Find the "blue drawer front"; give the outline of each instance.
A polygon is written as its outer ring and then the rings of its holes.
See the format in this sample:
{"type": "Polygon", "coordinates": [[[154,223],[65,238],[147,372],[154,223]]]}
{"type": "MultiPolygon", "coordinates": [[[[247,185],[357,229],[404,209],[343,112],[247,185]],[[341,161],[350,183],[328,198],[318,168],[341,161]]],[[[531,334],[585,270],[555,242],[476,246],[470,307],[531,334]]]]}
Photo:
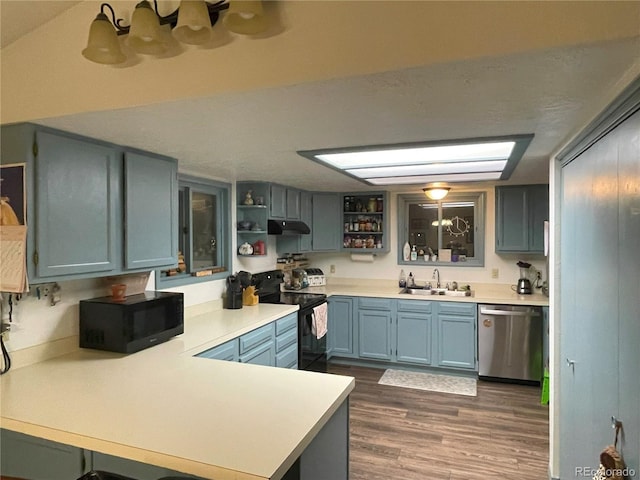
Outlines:
{"type": "Polygon", "coordinates": [[[282,335],[276,337],[276,352],[280,352],[286,349],[292,345],[297,344],[298,337],[298,333],[297,328],[288,332],[282,335]]]}
{"type": "Polygon", "coordinates": [[[374,298],[366,297],[360,297],[359,300],[359,308],[365,308],[390,311],[392,304],[393,300],[389,299],[374,298]]]}
{"type": "Polygon", "coordinates": [[[281,352],[276,355],[276,366],[283,368],[290,368],[297,369],[298,365],[298,353],[297,344],[291,346],[285,350],[281,352]]]}
{"type": "Polygon", "coordinates": [[[398,311],[414,312],[425,313],[432,313],[432,305],[433,305],[431,301],[413,300],[398,300],[397,307],[398,311]]]}
{"type": "Polygon", "coordinates": [[[255,330],[240,337],[240,354],[243,354],[252,349],[260,345],[273,339],[274,328],[274,324],[272,323],[255,330]]]}
{"type": "Polygon", "coordinates": [[[438,311],[440,313],[453,314],[467,316],[475,316],[477,307],[475,303],[449,302],[439,302],[438,311]]]}
{"type": "Polygon", "coordinates": [[[231,361],[237,361],[238,353],[238,343],[237,339],[234,339],[218,346],[198,354],[195,356],[204,358],[231,361]]]}
{"type": "Polygon", "coordinates": [[[281,335],[286,332],[296,327],[297,325],[297,313],[293,313],[289,315],[276,321],[276,335],[281,335]]]}
{"type": "Polygon", "coordinates": [[[240,356],[240,362],[245,363],[257,365],[271,366],[275,366],[275,352],[274,348],[273,343],[266,343],[252,350],[245,354],[240,356]]]}

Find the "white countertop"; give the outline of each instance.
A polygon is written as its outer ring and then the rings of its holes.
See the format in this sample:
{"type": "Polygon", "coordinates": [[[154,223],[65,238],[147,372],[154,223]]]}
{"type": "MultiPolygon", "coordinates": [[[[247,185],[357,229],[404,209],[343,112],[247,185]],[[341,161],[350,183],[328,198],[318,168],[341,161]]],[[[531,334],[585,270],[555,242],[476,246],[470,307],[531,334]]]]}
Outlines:
{"type": "MultiPolygon", "coordinates": [[[[549,298],[539,293],[520,295],[511,290],[511,286],[504,284],[491,284],[471,283],[471,288],[474,296],[468,297],[437,295],[413,295],[401,293],[396,281],[349,279],[342,278],[338,279],[329,278],[326,286],[320,287],[310,287],[300,291],[315,293],[323,293],[329,296],[334,295],[377,297],[408,300],[466,302],[487,304],[549,306],[549,298]]],[[[459,282],[461,286],[467,282],[459,282]]]]}
{"type": "Polygon", "coordinates": [[[350,377],[197,358],[192,356],[297,310],[297,306],[263,304],[236,310],[218,310],[185,319],[185,333],[167,342],[134,354],[126,355],[82,349],[76,352],[12,371],[1,377],[1,427],[63,443],[218,480],[233,480],[279,478],[300,455],[353,389],[355,381],[350,377]]]}

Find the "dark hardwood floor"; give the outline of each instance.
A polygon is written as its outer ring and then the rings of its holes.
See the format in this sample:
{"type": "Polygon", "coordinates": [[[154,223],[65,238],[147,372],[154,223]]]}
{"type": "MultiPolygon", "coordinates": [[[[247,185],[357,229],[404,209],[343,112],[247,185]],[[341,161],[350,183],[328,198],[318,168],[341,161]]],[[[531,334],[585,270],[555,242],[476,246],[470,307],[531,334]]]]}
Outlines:
{"type": "Polygon", "coordinates": [[[385,369],[380,369],[330,364],[329,372],[356,377],[356,386],[350,397],[350,480],[473,480],[500,479],[537,480],[548,478],[548,407],[540,405],[540,388],[528,386],[479,381],[477,397],[447,394],[381,385],[377,383],[385,369]]]}

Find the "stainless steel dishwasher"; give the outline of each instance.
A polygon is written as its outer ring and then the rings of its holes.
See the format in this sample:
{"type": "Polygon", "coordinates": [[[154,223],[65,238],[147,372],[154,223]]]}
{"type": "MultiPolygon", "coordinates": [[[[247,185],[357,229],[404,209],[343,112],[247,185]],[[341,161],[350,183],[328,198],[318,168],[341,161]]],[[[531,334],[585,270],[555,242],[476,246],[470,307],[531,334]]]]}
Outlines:
{"type": "Polygon", "coordinates": [[[513,380],[529,383],[538,383],[542,380],[543,372],[543,328],[542,307],[507,305],[491,305],[479,304],[478,309],[478,328],[479,378],[513,380]]]}

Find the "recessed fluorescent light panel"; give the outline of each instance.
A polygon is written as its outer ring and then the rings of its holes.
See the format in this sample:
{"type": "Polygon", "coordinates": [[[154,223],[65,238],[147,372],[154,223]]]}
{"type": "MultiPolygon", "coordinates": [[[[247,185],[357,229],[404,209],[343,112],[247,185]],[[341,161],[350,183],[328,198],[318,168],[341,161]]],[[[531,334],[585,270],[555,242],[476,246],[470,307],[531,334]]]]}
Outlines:
{"type": "Polygon", "coordinates": [[[460,182],[498,180],[508,180],[532,139],[534,135],[514,135],[516,136],[402,144],[369,146],[319,150],[299,151],[299,154],[344,173],[370,185],[405,185],[435,182],[460,182]]]}

